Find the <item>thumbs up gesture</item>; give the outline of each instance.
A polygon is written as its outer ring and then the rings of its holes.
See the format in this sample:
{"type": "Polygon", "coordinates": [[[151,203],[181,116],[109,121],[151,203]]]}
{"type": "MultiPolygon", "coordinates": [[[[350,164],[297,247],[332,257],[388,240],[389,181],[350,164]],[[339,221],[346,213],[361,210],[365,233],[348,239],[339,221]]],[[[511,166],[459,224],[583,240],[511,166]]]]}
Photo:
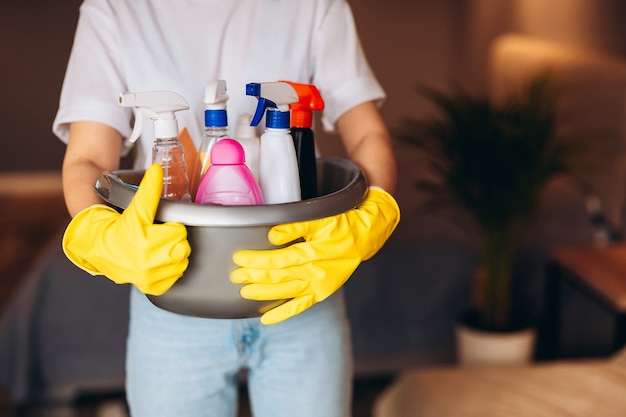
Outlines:
{"type": "Polygon", "coordinates": [[[185,226],[179,223],[153,224],[160,199],[163,180],[163,171],[160,165],[155,164],[147,169],[136,193],[128,208],[121,214],[112,208],[105,205],[95,205],[81,211],[72,220],[66,229],[62,244],[65,254],[75,265],[93,275],[103,275],[118,284],[132,283],[145,294],[160,295],[166,292],[182,275],[187,268],[191,251],[185,226]]]}

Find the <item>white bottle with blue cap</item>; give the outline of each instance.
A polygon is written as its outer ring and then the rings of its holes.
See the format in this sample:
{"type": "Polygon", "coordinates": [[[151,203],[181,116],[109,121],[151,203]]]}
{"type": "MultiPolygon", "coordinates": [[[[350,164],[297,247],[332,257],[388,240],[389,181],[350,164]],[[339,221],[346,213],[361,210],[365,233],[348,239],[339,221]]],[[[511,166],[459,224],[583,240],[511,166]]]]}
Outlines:
{"type": "Polygon", "coordinates": [[[298,165],[293,140],[290,134],[290,114],[288,105],[297,102],[299,98],[296,91],[291,85],[281,82],[271,83],[252,83],[246,85],[246,94],[257,97],[259,101],[255,115],[250,125],[257,126],[265,112],[265,131],[260,140],[259,163],[259,181],[265,204],[276,204],[300,201],[301,197],[298,165]]]}

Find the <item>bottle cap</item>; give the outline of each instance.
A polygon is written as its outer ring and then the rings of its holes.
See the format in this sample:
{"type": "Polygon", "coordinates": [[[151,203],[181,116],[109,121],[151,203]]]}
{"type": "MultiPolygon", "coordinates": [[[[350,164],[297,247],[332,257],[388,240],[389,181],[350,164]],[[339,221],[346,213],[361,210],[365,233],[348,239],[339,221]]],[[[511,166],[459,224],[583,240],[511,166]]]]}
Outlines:
{"type": "Polygon", "coordinates": [[[154,119],[154,134],[156,139],[165,139],[174,138],[178,137],[178,125],[177,120],[159,119],[154,119]]]}
{"type": "Polygon", "coordinates": [[[313,124],[313,115],[311,111],[296,110],[292,110],[291,123],[292,127],[299,128],[311,128],[313,124]]]}
{"type": "Polygon", "coordinates": [[[227,111],[223,109],[219,110],[205,110],[204,115],[204,123],[205,127],[228,127],[227,118],[227,111]]]}
{"type": "Polygon", "coordinates": [[[283,129],[289,129],[290,125],[290,111],[281,111],[278,109],[268,108],[266,114],[266,128],[283,129]]]}
{"type": "Polygon", "coordinates": [[[245,163],[245,154],[243,148],[236,140],[229,138],[225,138],[216,142],[213,146],[211,152],[211,161],[212,165],[239,165],[245,163]]]}

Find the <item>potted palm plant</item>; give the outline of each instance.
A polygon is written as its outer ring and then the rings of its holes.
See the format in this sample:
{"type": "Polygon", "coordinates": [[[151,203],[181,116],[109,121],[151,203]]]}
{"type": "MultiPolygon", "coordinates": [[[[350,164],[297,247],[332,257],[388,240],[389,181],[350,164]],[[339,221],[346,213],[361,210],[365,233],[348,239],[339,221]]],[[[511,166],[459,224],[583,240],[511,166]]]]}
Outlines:
{"type": "Polygon", "coordinates": [[[482,264],[477,274],[476,303],[460,317],[466,325],[483,331],[502,332],[517,329],[529,323],[522,323],[512,314],[511,303],[512,296],[511,289],[512,272],[520,234],[529,224],[535,214],[541,189],[556,175],[568,170],[569,148],[563,142],[554,140],[556,102],[560,91],[547,72],[534,76],[524,85],[501,102],[495,103],[486,98],[473,96],[458,88],[448,94],[429,89],[424,92],[440,111],[441,117],[424,121],[409,120],[400,136],[406,141],[422,148],[454,200],[469,212],[476,221],[481,239],[482,264]]]}

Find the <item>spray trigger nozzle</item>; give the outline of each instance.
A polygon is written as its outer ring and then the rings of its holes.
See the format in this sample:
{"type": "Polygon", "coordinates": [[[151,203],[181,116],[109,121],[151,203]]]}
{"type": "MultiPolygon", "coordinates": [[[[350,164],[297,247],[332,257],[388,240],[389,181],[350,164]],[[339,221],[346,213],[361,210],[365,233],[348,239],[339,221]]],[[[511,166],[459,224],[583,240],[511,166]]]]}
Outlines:
{"type": "Polygon", "coordinates": [[[158,121],[162,123],[155,123],[155,137],[171,137],[177,135],[177,125],[175,113],[177,111],[190,109],[185,99],[177,93],[169,91],[154,91],[152,92],[129,92],[121,93],[118,99],[120,105],[124,107],[132,107],[136,109],[135,122],[129,141],[131,143],[135,142],[141,134],[144,122],[146,117],[158,121]]]}
{"type": "Polygon", "coordinates": [[[290,104],[298,102],[299,98],[295,88],[284,82],[268,82],[266,83],[250,83],[246,85],[246,95],[258,97],[258,104],[256,110],[251,122],[251,126],[257,126],[260,122],[267,108],[277,108],[282,111],[288,111],[290,104]]]}
{"type": "Polygon", "coordinates": [[[226,102],[228,101],[229,97],[227,93],[227,89],[225,80],[220,80],[208,83],[205,89],[204,104],[206,105],[206,109],[226,109],[226,102]]]}

